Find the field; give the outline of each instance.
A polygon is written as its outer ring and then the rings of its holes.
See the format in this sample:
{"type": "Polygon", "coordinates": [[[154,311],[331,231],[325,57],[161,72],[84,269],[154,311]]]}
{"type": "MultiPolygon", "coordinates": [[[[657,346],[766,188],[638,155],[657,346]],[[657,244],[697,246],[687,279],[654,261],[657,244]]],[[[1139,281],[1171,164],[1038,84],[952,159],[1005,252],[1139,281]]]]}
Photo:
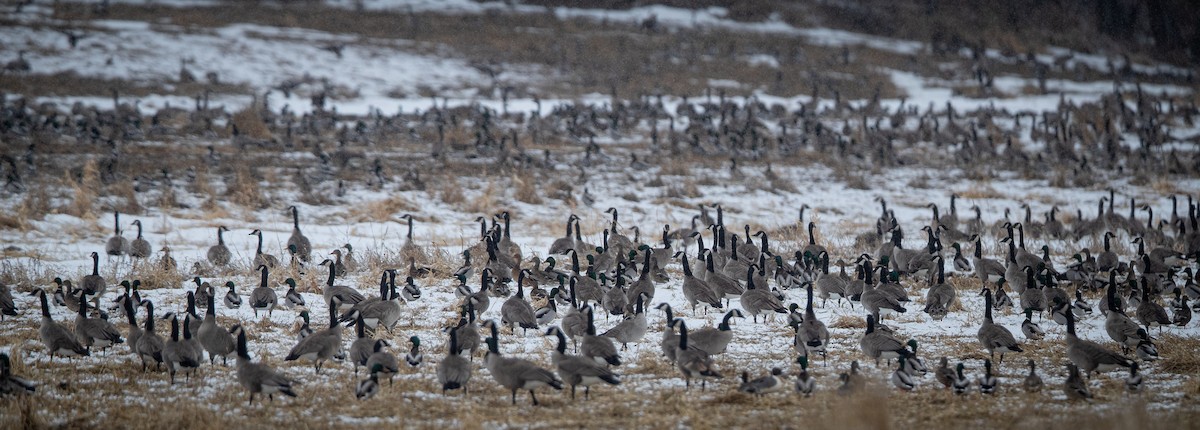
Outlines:
{"type": "MultiPolygon", "coordinates": [[[[852,278],[859,254],[875,256],[888,235],[874,233],[882,211],[902,228],[904,249],[923,248],[932,213],[951,214],[962,233],[978,215],[984,257],[1006,260],[1005,221],[1024,224],[1023,246],[1040,258],[1043,244],[1069,295],[1076,292],[1064,275],[1082,248],[1099,255],[1108,229],[1113,252],[1145,276],[1133,238],[1186,255],[1150,297],[1174,316],[1173,288],[1186,289],[1197,266],[1196,227],[1188,209],[1200,192],[1200,132],[1195,60],[1066,24],[1045,4],[1007,21],[989,9],[975,14],[950,5],[928,20],[914,2],[899,2],[880,13],[837,2],[587,2],[359,1],[250,2],[164,0],[0,4],[0,205],[0,283],[10,288],[18,314],[0,321],[0,351],[11,356],[13,373],[38,384],[33,394],[0,398],[0,428],[451,427],[630,427],[997,428],[1189,428],[1200,415],[1200,333],[1195,322],[1149,329],[1161,360],[1138,360],[1145,381],[1139,394],[1126,390],[1127,370],[1099,373],[1086,381],[1094,400],[1071,401],[1061,388],[1067,378],[1066,329],[1045,315],[1033,317],[1047,333],[1040,341],[1022,337],[1023,313],[1002,310],[994,320],[1015,333],[1024,350],[997,363],[998,393],[956,395],[933,378],[939,358],[964,363],[970,380],[981,377],[988,353],[975,338],[985,309],[980,279],[950,263],[957,242],[968,260],[976,245],[952,226],[940,239],[956,301],[942,321],[923,313],[929,283],[921,275],[902,275],[908,311],[886,321],[900,340],[915,339],[930,371],[910,393],[892,386],[895,364],[868,358],[859,347],[867,316],[860,303],[816,300],[816,315],[832,332],[827,357],[809,357],[817,391],[809,398],[790,389],[760,397],[738,391],[743,370],[755,379],[781,367],[789,387],[800,370],[786,314],[733,320],[733,342],[714,362],[723,377],[690,386],[659,350],[667,302],[692,330],[719,324],[724,311],[687,305],[679,256],[671,260],[648,308],[649,333],[621,353],[620,386],[598,385],[592,398],[541,388],[536,408],[522,391],[514,404],[475,353],[469,392],[443,393],[433,370],[448,351],[444,328],[457,323],[460,301],[452,275],[469,247],[476,269],[484,265],[479,216],[492,228],[506,212],[525,267],[535,270],[574,213],[584,241],[600,245],[617,211],[619,233],[658,249],[663,230],[696,225],[708,247],[717,242],[707,227],[720,208],[729,234],[764,232],[774,253],[789,265],[810,239],[828,248],[831,262],[844,261],[852,278]],[[166,370],[144,371],[126,344],[82,358],[51,358],[39,337],[38,289],[54,294],[56,276],[78,284],[90,271],[94,251],[109,291],[99,300],[108,317],[124,334],[125,318],[113,305],[123,280],[141,280],[141,298],[154,303],[156,316],[184,313],[195,276],[216,286],[218,324],[245,328],[251,357],[294,379],[297,396],[250,402],[233,363],[203,364],[191,379],[170,384],[166,370]],[[338,359],[316,374],[309,362],[283,360],[297,340],[300,309],[277,308],[269,315],[223,305],[224,283],[232,280],[244,301],[258,284],[255,229],[262,231],[263,251],[281,259],[268,284],[283,298],[285,277],[295,279],[315,329],[327,327],[329,310],[321,295],[329,269],[317,264],[348,244],[360,264],[336,281],[371,297],[384,270],[419,270],[420,298],[405,303],[394,331],[376,333],[401,360],[401,371],[370,400],[355,400],[355,386],[367,376],[338,359]],[[137,237],[136,219],[154,252],[148,259],[104,255],[117,212],[122,237],[137,237]],[[314,252],[309,264],[290,259],[291,205],[314,252]],[[854,360],[862,364],[868,388],[851,396],[838,395],[839,377],[854,360]],[[217,267],[206,256],[221,225],[233,260],[217,267]],[[1035,394],[1020,388],[1031,359],[1047,386],[1035,394]],[[403,363],[412,335],[420,338],[424,361],[415,368],[403,363]],[[1056,235],[1047,226],[1051,209],[1066,231],[1056,235]],[[426,250],[420,259],[401,251],[408,241],[426,250]],[[178,264],[163,268],[164,246],[178,264]],[[1012,19],[1032,30],[1011,30],[1012,19]]],[[[526,333],[501,329],[499,350],[551,369],[554,340],[543,333],[558,320],[526,333]]],[[[1078,336],[1118,351],[1098,307],[1104,288],[1081,288],[1095,312],[1079,317],[1078,336]]],[[[76,312],[51,300],[52,319],[73,329],[76,312]]],[[[500,321],[502,297],[494,297],[479,319],[500,321]]],[[[768,284],[803,309],[805,292],[768,284]]],[[[698,268],[696,243],[671,244],[698,268]]],[[[598,332],[622,320],[596,307],[598,332]]],[[[159,319],[156,332],[168,338],[171,321],[159,319]]],[[[559,269],[570,271],[569,257],[555,254],[559,269]]],[[[467,285],[480,288],[478,269],[467,285]]]]}

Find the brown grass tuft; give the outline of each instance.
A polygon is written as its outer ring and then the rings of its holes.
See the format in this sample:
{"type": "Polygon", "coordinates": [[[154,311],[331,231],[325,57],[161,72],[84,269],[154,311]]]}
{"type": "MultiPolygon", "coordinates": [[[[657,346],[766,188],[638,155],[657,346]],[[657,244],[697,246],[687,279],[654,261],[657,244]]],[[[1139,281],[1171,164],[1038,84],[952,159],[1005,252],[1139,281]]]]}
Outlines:
{"type": "Polygon", "coordinates": [[[233,180],[228,185],[225,195],[234,203],[250,209],[262,209],[266,207],[267,201],[259,187],[258,183],[248,165],[239,163],[235,169],[233,180]]]}
{"type": "Polygon", "coordinates": [[[543,201],[538,189],[537,182],[531,175],[514,175],[511,179],[513,184],[514,192],[514,197],[519,201],[531,204],[541,204],[543,201]]]}
{"type": "Polygon", "coordinates": [[[238,130],[240,134],[246,136],[257,139],[271,139],[271,134],[259,114],[261,107],[257,103],[252,105],[248,106],[237,112],[232,117],[232,123],[238,130]]]}

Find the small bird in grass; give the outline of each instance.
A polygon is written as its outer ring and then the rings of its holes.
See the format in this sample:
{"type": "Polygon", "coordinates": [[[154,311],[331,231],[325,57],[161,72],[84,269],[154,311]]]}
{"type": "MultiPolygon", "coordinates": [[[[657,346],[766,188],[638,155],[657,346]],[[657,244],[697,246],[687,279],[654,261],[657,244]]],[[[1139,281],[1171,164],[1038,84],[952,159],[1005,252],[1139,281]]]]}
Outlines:
{"type": "Polygon", "coordinates": [[[412,336],[409,340],[412,345],[409,351],[405,356],[405,360],[410,366],[415,367],[422,363],[423,355],[420,351],[420,339],[416,336],[412,336]]]}
{"type": "Polygon", "coordinates": [[[372,368],[368,378],[358,383],[355,393],[358,400],[365,400],[369,399],[379,392],[378,373],[382,370],[383,366],[377,363],[372,368]]]}

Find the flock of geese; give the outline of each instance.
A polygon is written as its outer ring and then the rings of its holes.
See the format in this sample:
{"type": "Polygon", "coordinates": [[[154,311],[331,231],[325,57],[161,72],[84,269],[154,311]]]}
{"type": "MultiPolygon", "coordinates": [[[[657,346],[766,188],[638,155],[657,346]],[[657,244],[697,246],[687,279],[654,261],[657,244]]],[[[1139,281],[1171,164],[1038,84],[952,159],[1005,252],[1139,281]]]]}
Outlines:
{"type": "MultiPolygon", "coordinates": [[[[756,379],[744,370],[737,390],[760,395],[788,390],[811,396],[819,386],[808,370],[811,359],[825,359],[836,343],[814,310],[815,300],[861,308],[866,325],[858,340],[863,359],[895,366],[889,381],[899,390],[912,391],[929,370],[918,352],[918,340],[901,335],[905,327],[887,317],[911,311],[910,288],[925,289],[924,311],[935,323],[963,303],[946,276],[946,264],[979,286],[985,308],[964,310],[984,315],[977,332],[978,346],[989,353],[982,376],[972,382],[961,362],[952,367],[945,356],[933,371],[938,382],[956,393],[994,393],[1004,383],[995,369],[1048,334],[1038,325],[1049,322],[1067,327],[1061,344],[1038,344],[1065,349],[1068,377],[1061,389],[1071,400],[1092,398],[1085,376],[1121,369],[1130,391],[1141,390],[1140,363],[1159,359],[1153,334],[1168,326],[1188,326],[1200,295],[1193,271],[1200,248],[1196,206],[1189,198],[1185,216],[1172,212],[1169,224],[1180,227],[1174,233],[1113,212],[1115,192],[1101,199],[1097,216],[1061,226],[1049,211],[1044,223],[1006,219],[989,226],[977,216],[959,219],[953,195],[949,214],[940,214],[935,204],[920,247],[904,245],[904,230],[884,200],[874,229],[859,236],[855,247],[871,250],[857,254],[830,249],[816,240],[815,223],[807,222],[807,242],[790,251],[771,247],[767,232],[725,225],[722,205],[702,206],[689,227],[664,226],[659,240],[644,243],[637,227],[622,228],[615,207],[597,245],[580,235],[580,217],[570,214],[563,237],[554,240],[542,260],[512,241],[509,213],[480,219],[480,241],[463,252],[463,264],[450,274],[428,268],[430,250],[412,238],[413,216],[402,216],[409,229],[400,253],[411,264],[399,287],[396,268],[381,271],[377,296],[366,297],[365,286],[342,284],[348,274],[364,270],[348,245],[320,263],[329,272],[320,297],[329,319],[326,328],[309,327],[309,310],[293,279],[271,282],[271,271],[284,267],[280,259],[262,252],[261,236],[253,260],[261,280],[244,303],[231,280],[222,301],[215,287],[196,276],[194,289],[185,289],[186,311],[157,315],[152,301],[141,297],[138,279],[113,285],[99,274],[99,253],[92,253],[92,273],[77,281],[55,279],[57,290],[32,289],[41,307],[40,339],[50,359],[89,356],[95,350],[126,349],[141,362],[142,372],[165,367],[172,385],[180,374],[187,380],[200,371],[206,356],[214,376],[234,358],[236,379],[248,392],[251,405],[257,394],[295,396],[298,379],[251,357],[246,326],[217,324],[218,302],[229,312],[247,303],[256,314],[284,306],[299,311],[305,323],[284,361],[310,362],[318,375],[330,363],[350,360],[355,374],[363,366],[369,375],[356,386],[357,397],[365,399],[382,390],[379,380],[398,374],[402,363],[379,333],[394,334],[407,304],[423,297],[414,279],[437,277],[457,279],[454,293],[458,322],[443,328],[446,355],[434,365],[441,391],[469,389],[477,349],[485,351],[482,365],[495,383],[509,391],[513,404],[524,390],[537,405],[536,390],[583,387],[588,398],[591,386],[617,385],[629,346],[653,340],[647,316],[653,309],[664,313],[658,347],[689,387],[695,379],[701,386],[728,373],[713,360],[730,349],[734,317],[790,326],[798,371],[794,376],[778,367],[756,379]],[[505,332],[522,338],[530,329],[555,341],[550,366],[500,352],[505,332]],[[1048,240],[1094,237],[1104,249],[1080,249],[1062,266],[1045,245],[1032,252],[1025,247],[1025,234],[1048,240]],[[692,328],[674,313],[677,308],[724,313],[717,327],[692,328]],[[1076,323],[1100,313],[1109,341],[1077,337],[1076,323]],[[1008,251],[997,260],[985,256],[980,237],[995,234],[1008,251]],[[1019,328],[996,324],[992,313],[1017,311],[1027,316],[1019,328]],[[658,287],[679,287],[683,302],[654,304],[658,287]],[[101,307],[106,295],[118,294],[111,305],[127,322],[123,332],[101,307]],[[75,326],[53,319],[50,302],[76,312],[75,326]],[[1137,254],[1118,256],[1111,243],[1116,237],[1129,237],[1137,254]],[[609,328],[597,327],[597,314],[618,318],[609,328]],[[787,290],[803,293],[803,306],[787,301],[787,290]],[[853,258],[835,260],[841,271],[830,271],[831,253],[853,258]],[[171,321],[169,337],[155,328],[159,321],[171,321]],[[664,268],[678,262],[683,273],[674,276],[664,268]],[[273,285],[288,287],[281,300],[273,285]],[[975,248],[965,257],[963,243],[975,248]]],[[[140,229],[132,242],[124,238],[115,214],[116,230],[104,248],[109,256],[129,256],[134,264],[175,265],[168,251],[148,263],[150,245],[140,229]]],[[[287,244],[293,266],[312,262],[313,245],[300,230],[299,209],[292,207],[293,230],[287,244]]],[[[841,395],[874,388],[855,359],[833,389],[841,395]]],[[[0,394],[34,393],[37,384],[12,374],[4,354],[0,394]]],[[[229,230],[222,226],[206,256],[212,266],[228,266],[232,257],[221,236],[229,230]]],[[[414,367],[423,363],[422,340],[413,335],[403,361],[414,367]]],[[[5,316],[21,316],[9,287],[0,288],[0,308],[5,316]]],[[[1018,385],[1036,392],[1044,385],[1031,359],[1027,376],[1018,385]]]]}

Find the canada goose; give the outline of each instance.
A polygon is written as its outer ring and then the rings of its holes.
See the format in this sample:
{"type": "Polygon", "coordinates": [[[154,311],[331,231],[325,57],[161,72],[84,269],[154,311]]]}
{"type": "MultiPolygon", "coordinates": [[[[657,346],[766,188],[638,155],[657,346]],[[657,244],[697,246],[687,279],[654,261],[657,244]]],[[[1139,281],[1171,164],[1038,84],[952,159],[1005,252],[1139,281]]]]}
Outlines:
{"type": "Polygon", "coordinates": [[[1,282],[0,283],[0,321],[3,321],[4,316],[17,316],[19,310],[16,306],[9,287],[1,282]]]}
{"type": "Polygon", "coordinates": [[[92,252],[91,256],[93,260],[93,270],[91,274],[83,277],[80,282],[80,289],[86,293],[94,296],[97,301],[101,298],[107,287],[105,280],[98,272],[98,266],[99,256],[97,252],[92,252]]]}
{"type": "Polygon", "coordinates": [[[633,314],[628,316],[615,326],[600,335],[611,338],[622,344],[622,350],[628,350],[628,343],[633,343],[640,342],[647,332],[648,328],[648,323],[644,308],[644,302],[649,299],[643,292],[635,299],[635,306],[633,314]]]}
{"type": "Polygon", "coordinates": [[[428,262],[428,256],[424,248],[416,243],[413,237],[413,227],[414,219],[411,214],[402,214],[399,218],[408,224],[405,239],[405,243],[401,246],[400,253],[401,257],[407,260],[420,262],[423,264],[428,262]]]}
{"type": "MultiPolygon", "coordinates": [[[[885,273],[881,275],[881,284],[876,285],[872,288],[868,283],[865,290],[860,297],[860,301],[865,310],[869,313],[875,315],[887,315],[897,313],[906,313],[907,309],[893,296],[885,292],[882,282],[885,282],[887,267],[881,264],[879,269],[885,273]]],[[[869,278],[871,276],[868,271],[865,275],[869,278]]]]}
{"type": "Polygon", "coordinates": [[[749,381],[748,372],[743,371],[742,375],[743,383],[739,386],[738,391],[760,396],[775,392],[779,392],[789,388],[784,374],[781,368],[775,366],[768,375],[749,381]]]}
{"type": "Polygon", "coordinates": [[[354,323],[356,336],[349,349],[347,359],[352,363],[356,376],[358,371],[359,366],[364,366],[372,353],[375,342],[373,338],[367,336],[365,330],[366,324],[362,322],[362,314],[356,311],[351,311],[355,314],[354,323]]]}
{"type": "Polygon", "coordinates": [[[1022,332],[1025,338],[1029,340],[1040,340],[1044,338],[1045,333],[1038,324],[1031,321],[1032,311],[1030,308],[1025,311],[1026,319],[1022,322],[1021,327],[1022,332]]]}
{"type": "MultiPolygon", "coordinates": [[[[731,234],[727,251],[727,257],[723,263],[716,263],[721,265],[721,272],[732,279],[740,279],[743,275],[750,264],[749,261],[741,259],[737,250],[739,246],[739,240],[737,234],[731,234]]],[[[717,260],[721,259],[713,257],[717,260]]]]}
{"type": "Polygon", "coordinates": [[[1138,337],[1137,333],[1140,328],[1137,324],[1115,305],[1117,301],[1116,296],[1116,288],[1115,283],[1111,283],[1106,290],[1107,303],[1110,307],[1105,319],[1105,330],[1109,337],[1120,345],[1123,351],[1127,352],[1130,347],[1136,347],[1138,341],[1138,337]]]}
{"type": "Polygon", "coordinates": [[[95,318],[89,318],[87,315],[87,306],[86,293],[81,297],[79,309],[74,328],[74,333],[77,341],[89,351],[93,345],[104,350],[116,344],[122,343],[125,341],[114,325],[105,319],[95,318]]]}
{"type": "Polygon", "coordinates": [[[131,257],[139,259],[145,259],[149,257],[152,251],[151,245],[144,237],[142,224],[140,220],[136,220],[131,224],[137,226],[137,237],[129,244],[129,253],[131,257]]]}
{"type": "Polygon", "coordinates": [[[362,294],[350,287],[342,285],[335,285],[335,269],[331,260],[326,259],[319,264],[329,266],[329,274],[327,278],[326,284],[322,291],[324,303],[328,303],[336,297],[338,306],[345,305],[353,306],[366,299],[362,294]]]}
{"type": "Polygon", "coordinates": [[[266,266],[272,269],[278,267],[279,263],[278,259],[276,256],[269,254],[263,252],[263,239],[261,230],[256,229],[248,235],[253,235],[257,236],[257,245],[254,259],[252,261],[252,265],[255,267],[262,266],[266,266]]]}
{"type": "Polygon", "coordinates": [[[1022,348],[1008,329],[993,322],[992,313],[992,296],[990,290],[986,288],[984,289],[985,307],[985,314],[984,319],[977,333],[977,339],[984,348],[988,350],[993,359],[996,352],[1000,352],[1000,360],[998,363],[1002,364],[1005,353],[1023,352],[1022,348]]]}
{"type": "Polygon", "coordinates": [[[716,272],[714,262],[712,251],[704,253],[704,261],[706,266],[704,280],[717,294],[726,299],[726,301],[739,297],[745,292],[745,288],[734,278],[727,275],[723,272],[716,272]]]}
{"type": "Polygon", "coordinates": [[[830,335],[826,325],[817,318],[813,309],[813,296],[812,285],[810,282],[806,287],[806,294],[807,296],[804,317],[796,331],[796,341],[801,344],[806,356],[810,354],[818,354],[825,358],[826,356],[826,349],[829,342],[830,335]]]}
{"type": "Polygon", "coordinates": [[[720,300],[721,296],[710,284],[694,276],[691,270],[686,254],[681,254],[681,258],[684,274],[684,280],[681,288],[685,298],[691,306],[694,314],[696,303],[705,303],[710,307],[717,309],[723,308],[720,300]]]}
{"type": "Polygon", "coordinates": [[[582,384],[585,388],[585,399],[590,398],[590,386],[599,383],[606,383],[617,386],[620,382],[617,376],[606,366],[588,357],[571,355],[566,354],[566,335],[557,327],[552,327],[544,335],[549,336],[556,336],[558,341],[552,359],[560,378],[572,387],[572,399],[575,399],[575,387],[582,384]]]}
{"type": "Polygon", "coordinates": [[[702,350],[690,347],[688,341],[688,334],[685,321],[681,319],[676,319],[673,324],[679,331],[679,337],[675,352],[675,365],[684,376],[686,388],[690,388],[690,381],[693,376],[701,377],[702,389],[706,388],[706,377],[715,378],[722,378],[721,374],[717,371],[710,355],[702,350]]]}
{"type": "Polygon", "coordinates": [[[1112,251],[1111,246],[1110,239],[1116,236],[1111,232],[1105,232],[1103,238],[1103,252],[1099,253],[1096,260],[1097,270],[1100,272],[1108,272],[1114,269],[1118,266],[1119,262],[1118,256],[1112,251]]]}
{"type": "Polygon", "coordinates": [[[935,379],[944,386],[944,388],[948,389],[952,388],[957,378],[955,369],[951,369],[948,365],[948,357],[942,356],[939,362],[939,366],[935,371],[935,379]]]}
{"type": "Polygon", "coordinates": [[[376,363],[374,366],[370,367],[370,373],[367,379],[359,382],[356,386],[355,395],[358,400],[366,400],[371,398],[379,392],[378,373],[383,371],[383,364],[376,363]]]}
{"type": "Polygon", "coordinates": [[[19,376],[12,374],[10,358],[7,353],[0,353],[0,398],[16,395],[21,395],[30,394],[36,392],[36,384],[19,376]]]}
{"type": "Polygon", "coordinates": [[[815,256],[827,251],[825,247],[816,243],[814,233],[815,223],[809,222],[807,226],[808,238],[808,244],[802,248],[802,253],[810,254],[815,256]]]}
{"type": "Polygon", "coordinates": [[[1063,385],[1063,390],[1069,400],[1087,400],[1092,398],[1092,396],[1086,382],[1081,376],[1079,372],[1079,368],[1073,363],[1067,363],[1068,376],[1063,385]]]}
{"type": "Polygon", "coordinates": [[[285,361],[294,361],[298,359],[308,360],[314,362],[314,373],[319,374],[321,365],[342,348],[341,336],[342,328],[338,323],[336,311],[339,300],[335,297],[329,302],[330,316],[330,324],[329,328],[315,332],[301,340],[293,347],[285,358],[285,361]]]}
{"type": "MultiPolygon", "coordinates": [[[[627,292],[627,300],[634,301],[638,296],[645,295],[647,304],[654,299],[655,291],[655,280],[650,274],[652,262],[651,257],[651,252],[647,246],[643,251],[643,262],[638,279],[631,284],[627,292]]],[[[664,259],[662,260],[664,263],[668,260],[664,259]]]]}
{"type": "Polygon", "coordinates": [[[524,335],[526,329],[538,329],[538,324],[534,310],[529,302],[525,300],[523,286],[526,275],[530,271],[527,269],[523,269],[518,276],[517,289],[516,294],[508,299],[502,304],[501,311],[501,323],[508,326],[510,330],[515,330],[515,326],[521,326],[524,335]]]}
{"type": "MultiPolygon", "coordinates": [[[[385,269],[381,274],[379,284],[379,295],[370,297],[356,303],[340,314],[339,321],[343,323],[350,322],[352,323],[361,311],[367,307],[375,303],[386,300],[390,297],[390,282],[389,284],[390,275],[395,271],[392,269],[385,269]]],[[[378,321],[373,318],[370,322],[372,326],[378,321]]]]}
{"type": "Polygon", "coordinates": [[[1120,355],[1094,342],[1078,338],[1075,332],[1075,319],[1073,313],[1067,313],[1067,334],[1066,339],[1067,349],[1066,353],[1069,360],[1074,364],[1087,373],[1096,372],[1104,372],[1123,367],[1129,367],[1131,361],[1120,355]]]}
{"type": "Polygon", "coordinates": [[[1033,310],[1041,316],[1042,312],[1046,310],[1048,305],[1045,299],[1045,295],[1037,285],[1033,267],[1026,266],[1024,270],[1025,272],[1025,282],[1026,288],[1020,295],[1020,304],[1022,309],[1027,310],[1033,310]]]}
{"type": "Polygon", "coordinates": [[[800,355],[797,360],[801,367],[801,372],[797,375],[795,385],[797,391],[801,393],[804,397],[809,397],[815,389],[815,378],[811,377],[807,371],[808,365],[808,357],[805,355],[800,355]]]}
{"type": "Polygon", "coordinates": [[[380,300],[369,303],[365,301],[359,303],[357,311],[361,317],[364,324],[372,330],[385,329],[390,333],[393,331],[402,313],[400,298],[396,289],[395,280],[396,270],[386,270],[386,274],[389,280],[386,288],[381,288],[381,296],[380,300]]]}
{"type": "Polygon", "coordinates": [[[731,327],[732,317],[745,318],[744,314],[740,310],[732,309],[725,314],[716,328],[709,327],[696,330],[691,333],[689,344],[692,348],[701,350],[710,355],[718,355],[726,352],[727,347],[733,338],[733,333],[731,327]]]}
{"type": "Polygon", "coordinates": [[[383,349],[388,343],[381,339],[375,341],[371,353],[366,362],[366,367],[371,369],[375,372],[387,377],[389,380],[389,386],[393,384],[393,378],[395,374],[399,372],[399,363],[395,355],[383,349]],[[378,366],[379,370],[373,370],[378,366]]]}
{"type": "Polygon", "coordinates": [[[225,267],[231,262],[232,254],[224,242],[223,233],[229,230],[224,226],[217,227],[218,243],[208,248],[207,254],[207,259],[213,266],[220,267],[225,267]]]}
{"type": "MultiPolygon", "coordinates": [[[[578,255],[575,251],[570,251],[572,262],[573,277],[576,281],[576,299],[580,304],[599,303],[603,301],[605,290],[600,284],[597,279],[597,274],[591,266],[585,271],[584,275],[580,275],[578,255]]],[[[587,260],[592,261],[593,257],[589,255],[587,260]]]]}
{"type": "Polygon", "coordinates": [[[928,314],[935,320],[942,320],[947,314],[956,297],[956,291],[950,284],[945,283],[944,262],[942,258],[938,257],[938,265],[937,280],[935,284],[928,289],[926,297],[926,305],[923,311],[928,314]]]}
{"type": "Polygon", "coordinates": [[[467,385],[471,377],[472,367],[469,361],[461,356],[462,349],[458,342],[457,330],[454,328],[448,328],[449,336],[449,342],[447,348],[447,354],[439,363],[436,369],[436,373],[438,382],[441,386],[443,396],[446,391],[461,388],[467,393],[469,392],[467,385]]]}
{"type": "Polygon", "coordinates": [[[1041,377],[1036,372],[1036,364],[1031,358],[1028,363],[1030,370],[1027,376],[1023,380],[1023,386],[1026,392],[1033,393],[1040,392],[1044,385],[1041,377]]]}
{"type": "Polygon", "coordinates": [[[982,256],[982,248],[980,239],[977,234],[973,239],[975,245],[974,256],[972,260],[972,264],[975,269],[975,275],[980,278],[982,282],[998,282],[1005,277],[1005,266],[998,261],[993,259],[987,259],[982,256]]]}
{"type": "Polygon", "coordinates": [[[969,390],[971,382],[964,374],[964,364],[960,362],[956,365],[955,372],[955,376],[952,382],[952,389],[954,393],[959,395],[966,394],[969,390]]]}
{"type": "Polygon", "coordinates": [[[620,233],[618,229],[618,212],[615,207],[611,207],[604,211],[612,215],[612,219],[609,230],[611,234],[609,238],[609,248],[614,251],[619,255],[624,255],[630,250],[635,249],[636,245],[626,236],[620,233]]]}
{"type": "MultiPolygon", "coordinates": [[[[164,362],[167,366],[171,384],[173,385],[175,381],[175,376],[177,372],[183,372],[190,380],[190,374],[194,372],[199,366],[199,361],[201,357],[200,352],[192,349],[190,344],[180,340],[180,325],[178,317],[172,317],[171,322],[172,327],[170,340],[164,343],[161,354],[164,362]]],[[[184,331],[188,330],[185,323],[184,331]]],[[[190,339],[190,335],[185,337],[190,339]]]]}
{"type": "Polygon", "coordinates": [[[122,236],[119,223],[119,212],[114,212],[114,235],[107,240],[105,248],[106,254],[110,256],[122,256],[128,254],[130,251],[130,244],[128,240],[122,236]]]}
{"type": "Polygon", "coordinates": [[[916,388],[917,382],[916,380],[907,368],[908,359],[907,358],[908,353],[904,350],[899,351],[898,359],[899,367],[893,373],[891,379],[894,386],[904,391],[911,391],[916,388]]]}
{"type": "Polygon", "coordinates": [[[38,296],[41,304],[42,316],[39,333],[41,339],[52,359],[57,355],[70,358],[90,355],[89,351],[79,343],[78,338],[60,324],[52,319],[46,294],[42,289],[36,289],[33,294],[38,296]]]}
{"type": "Polygon", "coordinates": [[[770,312],[779,313],[787,313],[788,311],[779,298],[775,296],[768,290],[755,287],[754,278],[754,274],[758,267],[756,264],[748,267],[746,277],[746,290],[739,299],[742,308],[745,312],[750,314],[757,324],[757,315],[770,312]]]}
{"type": "Polygon", "coordinates": [[[278,303],[277,293],[268,285],[268,267],[262,264],[259,268],[261,275],[260,286],[252,290],[250,297],[250,303],[257,319],[259,310],[264,310],[268,312],[268,319],[278,303]]]}
{"type": "Polygon", "coordinates": [[[900,357],[902,353],[907,353],[906,347],[902,342],[891,335],[876,329],[876,321],[874,315],[868,315],[866,332],[860,339],[860,348],[867,357],[875,359],[877,367],[878,366],[880,357],[889,360],[900,357]]]}
{"type": "Polygon", "coordinates": [[[146,319],[143,334],[139,337],[137,345],[137,352],[142,364],[142,371],[146,372],[148,361],[154,362],[156,370],[163,361],[162,352],[164,341],[162,337],[155,332],[154,320],[153,303],[147,300],[143,303],[146,308],[146,319]]]}
{"type": "Polygon", "coordinates": [[[133,300],[126,300],[122,304],[128,325],[126,339],[126,343],[130,350],[134,355],[138,355],[137,348],[138,340],[143,332],[141,328],[137,323],[134,302],[133,300]]]}
{"type": "Polygon", "coordinates": [[[659,304],[655,309],[663,310],[665,314],[663,335],[660,344],[662,355],[667,358],[668,362],[675,363],[675,352],[678,341],[678,335],[674,331],[674,317],[673,312],[669,304],[664,302],[659,304]]]}
{"type": "MultiPolygon", "coordinates": [[[[823,308],[826,301],[832,296],[836,296],[839,307],[843,298],[851,297],[847,292],[848,283],[855,282],[843,276],[829,274],[829,255],[825,253],[816,256],[816,260],[820,270],[814,282],[820,296],[823,300],[823,308]]],[[[861,271],[863,266],[856,266],[856,277],[865,276],[861,271]]],[[[838,260],[838,265],[844,267],[842,260],[838,260]]],[[[850,306],[853,307],[853,301],[850,306]]]]}
{"type": "Polygon", "coordinates": [[[307,237],[300,231],[298,220],[298,208],[294,205],[289,207],[293,220],[293,229],[287,243],[289,249],[293,246],[296,248],[293,254],[305,263],[311,262],[311,252],[312,248],[311,243],[307,237]]]}
{"type": "Polygon", "coordinates": [[[563,387],[563,381],[559,380],[553,373],[525,359],[503,357],[498,348],[497,326],[494,322],[488,321],[492,331],[491,337],[487,338],[488,351],[485,357],[485,364],[494,380],[502,386],[510,390],[512,402],[515,406],[516,391],[524,389],[529,391],[534,406],[538,405],[535,390],[544,387],[549,387],[560,391],[563,387]]]}
{"type": "Polygon", "coordinates": [[[215,358],[219,356],[223,359],[223,365],[228,365],[227,360],[237,349],[237,344],[235,339],[231,332],[224,329],[219,326],[216,321],[215,314],[214,297],[210,294],[207,298],[207,306],[206,313],[197,332],[197,337],[201,346],[207,351],[210,361],[210,365],[215,366],[215,358]]]}
{"type": "Polygon", "coordinates": [[[977,382],[980,388],[980,392],[983,394],[994,394],[999,384],[999,379],[992,374],[992,362],[988,359],[984,360],[985,371],[984,376],[978,379],[977,382]]]}
{"type": "Polygon", "coordinates": [[[621,272],[624,268],[624,263],[618,263],[618,273],[615,277],[615,285],[608,289],[601,304],[610,316],[619,316],[624,315],[629,304],[629,300],[625,290],[625,277],[621,272]]]}
{"type": "Polygon", "coordinates": [[[585,315],[587,324],[586,333],[581,337],[579,350],[581,356],[590,358],[601,364],[606,363],[610,365],[617,366],[621,365],[620,356],[616,348],[611,339],[607,337],[597,336],[594,320],[594,310],[590,306],[586,305],[581,310],[585,315]]]}
{"type": "Polygon", "coordinates": [[[291,309],[306,307],[305,299],[296,290],[296,282],[293,278],[289,278],[285,279],[284,284],[288,286],[288,290],[285,294],[284,301],[284,305],[291,309]]]}
{"type": "Polygon", "coordinates": [[[245,331],[239,327],[237,331],[237,381],[250,392],[248,403],[252,405],[255,393],[266,393],[273,402],[273,393],[277,393],[296,398],[296,393],[292,390],[293,380],[277,372],[265,364],[251,362],[247,346],[245,331]]]}
{"type": "Polygon", "coordinates": [[[474,306],[469,302],[464,308],[460,319],[455,329],[460,353],[466,352],[473,361],[474,352],[481,344],[481,338],[476,321],[476,315],[474,306]]]}
{"type": "Polygon", "coordinates": [[[1138,319],[1148,330],[1156,326],[1160,327],[1160,334],[1162,327],[1171,325],[1172,321],[1165,308],[1149,296],[1150,285],[1143,285],[1141,292],[1142,297],[1141,304],[1137,307],[1136,314],[1138,319]]]}
{"type": "Polygon", "coordinates": [[[566,233],[564,236],[557,239],[552,243],[548,250],[548,255],[556,255],[565,254],[567,250],[576,249],[575,237],[573,236],[572,231],[573,223],[577,222],[579,217],[574,214],[570,214],[567,221],[566,228],[566,233]]]}

